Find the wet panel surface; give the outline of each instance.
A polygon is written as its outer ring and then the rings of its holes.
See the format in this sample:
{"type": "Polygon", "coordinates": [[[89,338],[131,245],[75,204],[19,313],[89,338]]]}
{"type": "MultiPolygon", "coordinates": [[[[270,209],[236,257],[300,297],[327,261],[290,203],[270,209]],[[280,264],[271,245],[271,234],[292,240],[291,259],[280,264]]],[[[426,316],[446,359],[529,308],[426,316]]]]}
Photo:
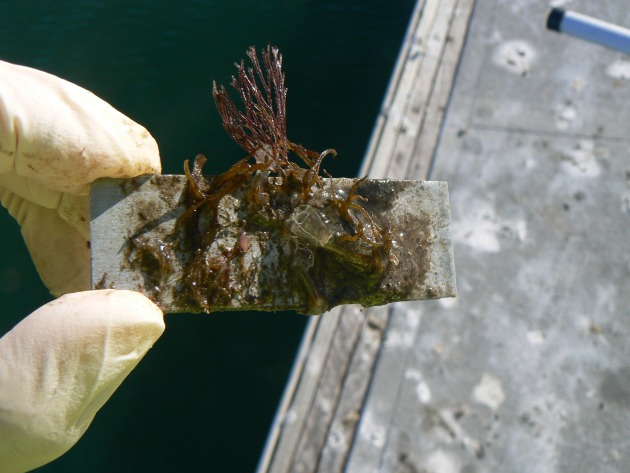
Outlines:
{"type": "Polygon", "coordinates": [[[321,313],[339,304],[359,303],[365,306],[381,305],[394,301],[451,297],[456,292],[449,223],[448,189],[446,183],[388,180],[326,179],[324,188],[305,205],[297,205],[278,179],[267,180],[268,190],[279,189],[275,195],[260,197],[260,183],[254,177],[250,184],[222,198],[216,209],[206,205],[191,213],[186,176],[157,176],[124,180],[102,180],[92,186],[92,258],[94,286],[136,290],[144,293],[168,312],[194,312],[214,310],[275,310],[292,309],[305,313],[321,313]],[[338,208],[353,191],[354,184],[365,213],[350,207],[351,220],[340,217],[338,208]],[[256,198],[271,200],[274,206],[258,205],[256,198]],[[363,229],[363,238],[356,230],[363,229]]]}

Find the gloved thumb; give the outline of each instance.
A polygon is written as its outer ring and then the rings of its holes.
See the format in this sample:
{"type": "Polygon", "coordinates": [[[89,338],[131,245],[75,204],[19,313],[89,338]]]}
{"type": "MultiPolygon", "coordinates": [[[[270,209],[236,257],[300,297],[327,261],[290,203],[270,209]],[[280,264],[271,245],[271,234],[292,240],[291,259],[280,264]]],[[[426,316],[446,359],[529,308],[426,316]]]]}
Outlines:
{"type": "Polygon", "coordinates": [[[101,290],[68,294],[45,305],[23,320],[0,340],[0,472],[24,472],[49,462],[66,452],[85,432],[95,415],[164,331],[163,315],[159,308],[141,294],[130,291],[101,290]]]}

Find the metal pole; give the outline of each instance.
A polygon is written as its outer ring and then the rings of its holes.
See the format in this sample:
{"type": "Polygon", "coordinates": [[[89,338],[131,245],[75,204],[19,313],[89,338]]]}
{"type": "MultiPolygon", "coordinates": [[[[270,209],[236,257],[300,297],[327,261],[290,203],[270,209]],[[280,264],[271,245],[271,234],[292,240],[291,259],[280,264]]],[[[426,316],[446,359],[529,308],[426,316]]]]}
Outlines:
{"type": "Polygon", "coordinates": [[[547,28],[556,32],[564,33],[626,53],[630,54],[630,29],[625,28],[591,17],[575,12],[558,8],[554,8],[550,13],[547,20],[547,28]]]}

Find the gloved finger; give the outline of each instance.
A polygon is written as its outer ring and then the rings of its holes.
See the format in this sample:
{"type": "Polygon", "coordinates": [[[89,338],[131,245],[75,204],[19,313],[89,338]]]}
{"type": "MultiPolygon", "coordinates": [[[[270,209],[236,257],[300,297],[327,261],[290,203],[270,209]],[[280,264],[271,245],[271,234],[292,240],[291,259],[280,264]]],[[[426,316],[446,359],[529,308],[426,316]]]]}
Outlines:
{"type": "Polygon", "coordinates": [[[52,294],[56,296],[67,293],[89,290],[91,286],[91,274],[89,240],[75,227],[62,218],[57,210],[42,207],[26,200],[0,187],[0,201],[21,226],[21,231],[35,266],[42,280],[52,294]]]}
{"type": "Polygon", "coordinates": [[[89,195],[78,195],[53,191],[26,178],[8,174],[4,175],[0,174],[0,198],[4,207],[8,207],[5,203],[15,196],[48,209],[56,209],[61,217],[66,221],[79,230],[86,240],[89,240],[89,195]]]}
{"type": "Polygon", "coordinates": [[[21,322],[0,340],[0,472],[25,472],[53,460],[68,450],[81,436],[89,426],[95,415],[163,332],[164,327],[163,315],[159,308],[141,294],[130,291],[103,290],[68,294],[42,307],[21,322]]]}
{"type": "Polygon", "coordinates": [[[50,206],[45,202],[39,202],[37,198],[54,199],[48,191],[37,189],[29,181],[45,186],[49,190],[87,196],[89,183],[100,177],[131,177],[143,174],[160,172],[161,167],[157,144],[148,131],[87,90],[53,75],[37,70],[0,61],[0,173],[24,177],[27,181],[16,181],[12,191],[43,206],[50,206]]]}

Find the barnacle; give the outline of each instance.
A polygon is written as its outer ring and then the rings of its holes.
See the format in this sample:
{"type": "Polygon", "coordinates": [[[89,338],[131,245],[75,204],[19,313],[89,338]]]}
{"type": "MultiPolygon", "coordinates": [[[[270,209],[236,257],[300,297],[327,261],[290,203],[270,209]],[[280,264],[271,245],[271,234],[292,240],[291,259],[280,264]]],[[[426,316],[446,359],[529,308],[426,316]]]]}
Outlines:
{"type": "Polygon", "coordinates": [[[292,212],[289,218],[289,229],[291,233],[308,242],[320,246],[324,246],[330,239],[333,235],[334,231],[331,226],[324,218],[322,214],[318,210],[311,206],[307,205],[301,205],[292,212]]]}

